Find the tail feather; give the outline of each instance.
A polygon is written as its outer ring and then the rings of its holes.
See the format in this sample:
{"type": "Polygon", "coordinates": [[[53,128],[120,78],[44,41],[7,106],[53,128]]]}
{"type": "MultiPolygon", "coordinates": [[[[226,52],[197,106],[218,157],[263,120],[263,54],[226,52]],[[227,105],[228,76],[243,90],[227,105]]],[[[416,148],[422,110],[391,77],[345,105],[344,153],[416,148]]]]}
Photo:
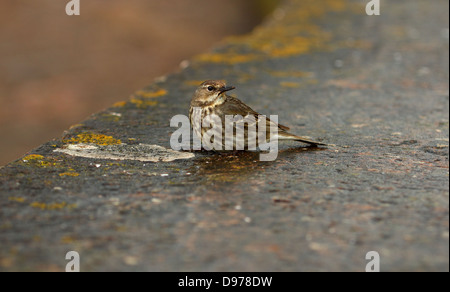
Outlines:
{"type": "Polygon", "coordinates": [[[311,140],[309,138],[297,136],[286,132],[279,132],[278,135],[278,139],[281,140],[292,140],[301,142],[309,144],[315,146],[319,146],[317,145],[324,146],[328,146],[327,144],[311,140]]]}

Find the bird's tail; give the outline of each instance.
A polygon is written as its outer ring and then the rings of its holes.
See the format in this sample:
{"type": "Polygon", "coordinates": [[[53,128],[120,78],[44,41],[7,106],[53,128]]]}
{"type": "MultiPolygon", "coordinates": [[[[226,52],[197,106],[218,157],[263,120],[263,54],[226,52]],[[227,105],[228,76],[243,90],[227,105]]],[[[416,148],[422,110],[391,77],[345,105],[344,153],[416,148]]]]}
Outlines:
{"type": "Polygon", "coordinates": [[[309,144],[315,146],[328,146],[327,144],[311,140],[311,139],[304,137],[297,136],[286,132],[279,132],[278,135],[278,139],[281,140],[290,140],[297,141],[309,144]]]}

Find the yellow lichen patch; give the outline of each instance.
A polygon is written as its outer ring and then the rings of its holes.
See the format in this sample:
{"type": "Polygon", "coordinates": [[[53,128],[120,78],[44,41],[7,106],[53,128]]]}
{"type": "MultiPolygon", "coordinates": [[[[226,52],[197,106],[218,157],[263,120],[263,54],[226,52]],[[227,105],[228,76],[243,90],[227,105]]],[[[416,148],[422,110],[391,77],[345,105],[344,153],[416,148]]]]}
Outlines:
{"type": "Polygon", "coordinates": [[[330,34],[320,29],[318,26],[307,23],[300,22],[293,25],[265,27],[257,30],[249,36],[243,37],[242,36],[229,38],[228,40],[234,44],[247,46],[256,51],[275,58],[287,57],[297,55],[304,54],[316,50],[323,50],[328,49],[327,44],[331,38],[330,34]]]}
{"type": "Polygon", "coordinates": [[[117,102],[113,104],[113,107],[123,107],[125,106],[127,102],[125,101],[119,101],[121,102],[117,102]]]}
{"type": "MultiPolygon", "coordinates": [[[[271,24],[257,28],[250,35],[228,37],[226,41],[232,45],[234,52],[237,46],[254,51],[253,58],[281,58],[304,54],[314,51],[329,51],[337,48],[332,46],[332,35],[326,30],[316,24],[318,19],[324,19],[329,13],[343,13],[355,11],[356,6],[359,10],[362,6],[347,0],[325,0],[321,1],[307,0],[303,0],[298,9],[285,9],[285,15],[282,21],[273,21],[271,24]]],[[[232,57],[234,55],[232,51],[221,54],[219,57],[232,57]]],[[[217,56],[212,55],[208,57],[213,61],[218,58],[217,56]]]]}
{"type": "Polygon", "coordinates": [[[306,81],[306,84],[315,85],[319,83],[319,80],[315,79],[310,79],[306,81]]]}
{"type": "Polygon", "coordinates": [[[112,162],[110,163],[105,164],[109,166],[114,166],[125,167],[126,165],[122,163],[112,162]]]}
{"type": "Polygon", "coordinates": [[[11,201],[22,203],[25,201],[25,198],[21,197],[10,197],[8,198],[10,202],[11,201]]]}
{"type": "Polygon", "coordinates": [[[63,244],[70,244],[76,241],[73,237],[66,235],[67,236],[63,236],[60,241],[63,244]]]}
{"type": "Polygon", "coordinates": [[[56,162],[51,161],[43,156],[41,155],[37,155],[33,154],[31,155],[25,156],[22,160],[23,163],[31,166],[40,167],[44,167],[58,166],[58,163],[56,162]]]}
{"type": "Polygon", "coordinates": [[[65,173],[60,173],[59,176],[61,177],[68,176],[73,177],[77,177],[81,174],[74,172],[63,172],[65,173]]]}
{"type": "Polygon", "coordinates": [[[149,100],[147,99],[154,98],[166,95],[168,92],[164,89],[159,89],[159,90],[152,92],[150,92],[142,90],[136,92],[133,96],[130,102],[134,104],[139,108],[143,108],[144,109],[150,106],[155,106],[159,103],[158,102],[153,100],[149,100]]]}
{"type": "Polygon", "coordinates": [[[280,85],[283,87],[296,88],[300,87],[300,83],[294,82],[280,82],[280,85]]]}
{"type": "Polygon", "coordinates": [[[347,7],[347,3],[346,3],[343,1],[337,1],[333,0],[335,1],[326,1],[326,3],[328,6],[328,8],[335,12],[340,12],[344,11],[347,7]]]}
{"type": "Polygon", "coordinates": [[[154,92],[150,92],[142,90],[136,92],[135,95],[146,98],[154,98],[164,96],[168,94],[167,90],[163,89],[160,89],[154,92]]]}
{"type": "Polygon", "coordinates": [[[276,57],[288,57],[294,55],[298,55],[303,54],[309,52],[316,47],[323,46],[323,40],[318,38],[313,39],[306,37],[302,37],[298,36],[291,39],[290,45],[285,44],[280,46],[279,44],[274,44],[268,45],[265,49],[271,56],[276,57]]]}
{"type": "Polygon", "coordinates": [[[71,209],[76,208],[76,204],[67,204],[66,202],[58,203],[53,203],[49,204],[38,202],[34,202],[30,204],[31,207],[36,208],[43,210],[54,210],[71,209]]]}
{"type": "Polygon", "coordinates": [[[156,101],[150,100],[146,100],[135,98],[133,98],[129,101],[134,104],[135,104],[137,108],[144,109],[148,108],[150,106],[155,106],[159,103],[156,101]]]}
{"type": "Polygon", "coordinates": [[[30,154],[32,155],[25,156],[22,160],[25,162],[36,160],[40,160],[44,159],[44,156],[40,155],[30,154]]]}
{"type": "Polygon", "coordinates": [[[76,137],[72,137],[71,139],[67,139],[63,140],[64,143],[69,144],[96,144],[102,146],[113,145],[117,145],[122,144],[121,140],[113,138],[114,137],[110,136],[88,132],[84,133],[82,133],[77,135],[76,137]]]}
{"type": "Polygon", "coordinates": [[[230,65],[249,62],[256,60],[259,56],[252,54],[247,54],[225,53],[210,53],[208,54],[203,54],[196,57],[196,60],[201,61],[199,62],[216,63],[228,64],[230,65]]]}
{"type": "Polygon", "coordinates": [[[44,203],[34,202],[29,205],[34,208],[38,208],[44,210],[46,209],[47,205],[44,203]]]}

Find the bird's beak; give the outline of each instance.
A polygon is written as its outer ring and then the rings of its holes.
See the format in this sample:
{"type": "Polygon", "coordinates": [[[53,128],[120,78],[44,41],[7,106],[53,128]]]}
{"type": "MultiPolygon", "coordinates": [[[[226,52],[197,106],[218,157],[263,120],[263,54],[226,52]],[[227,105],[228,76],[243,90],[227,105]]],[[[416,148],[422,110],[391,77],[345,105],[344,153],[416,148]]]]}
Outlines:
{"type": "Polygon", "coordinates": [[[220,94],[221,94],[228,91],[235,89],[235,87],[233,86],[225,86],[227,87],[223,87],[219,89],[220,94]]]}

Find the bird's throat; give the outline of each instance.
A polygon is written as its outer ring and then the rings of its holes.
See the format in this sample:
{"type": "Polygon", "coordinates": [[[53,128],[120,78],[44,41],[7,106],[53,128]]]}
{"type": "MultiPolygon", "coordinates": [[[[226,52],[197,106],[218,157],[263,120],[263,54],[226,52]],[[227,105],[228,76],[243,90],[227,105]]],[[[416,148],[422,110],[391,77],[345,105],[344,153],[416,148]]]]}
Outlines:
{"type": "Polygon", "coordinates": [[[226,95],[224,94],[222,94],[218,96],[211,99],[212,100],[206,100],[208,101],[201,102],[200,106],[205,107],[210,107],[212,108],[223,104],[226,100],[226,95]]]}

